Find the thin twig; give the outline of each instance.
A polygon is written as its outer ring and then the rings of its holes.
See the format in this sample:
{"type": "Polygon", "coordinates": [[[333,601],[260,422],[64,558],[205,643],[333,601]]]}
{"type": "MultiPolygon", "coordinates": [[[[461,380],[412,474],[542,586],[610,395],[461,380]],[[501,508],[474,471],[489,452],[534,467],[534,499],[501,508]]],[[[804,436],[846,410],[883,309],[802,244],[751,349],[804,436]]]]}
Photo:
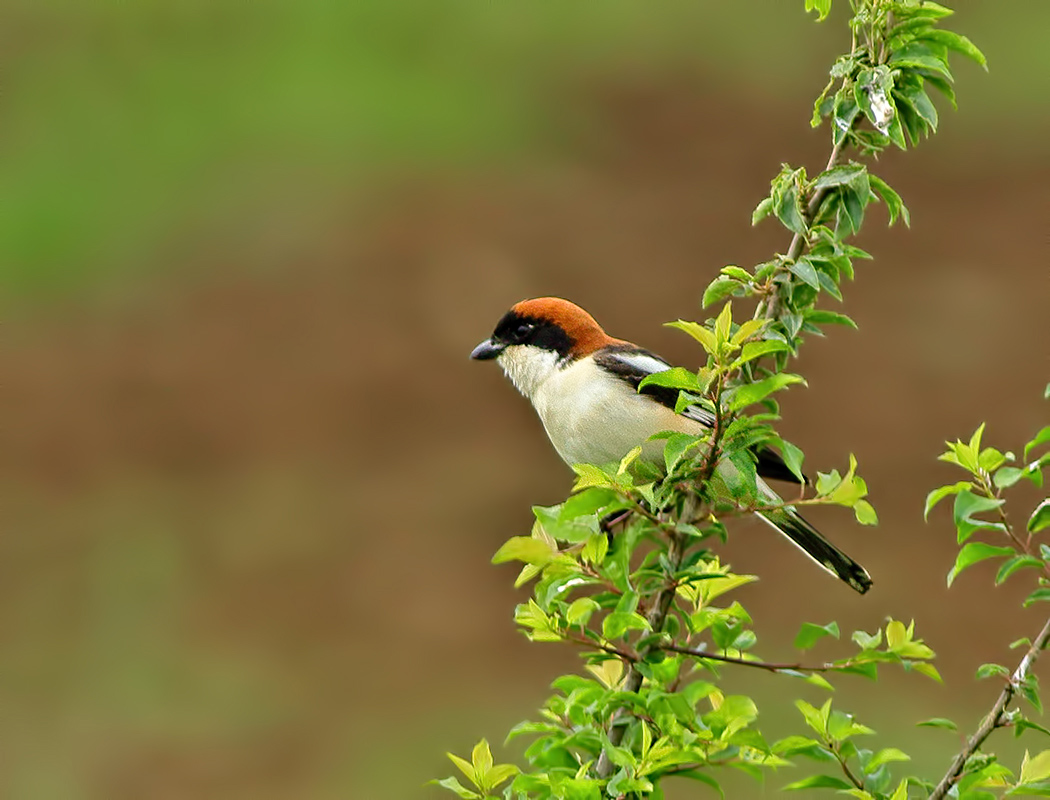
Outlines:
{"type": "Polygon", "coordinates": [[[594,641],[581,636],[567,635],[566,640],[571,643],[582,647],[601,651],[618,657],[628,663],[633,664],[639,660],[639,656],[635,653],[624,650],[608,644],[594,641]]]}
{"type": "Polygon", "coordinates": [[[1000,694],[992,708],[979,727],[968,740],[966,746],[956,757],[928,800],[942,800],[948,793],[956,781],[963,773],[967,762],[979,749],[983,743],[995,729],[1005,726],[1004,716],[1007,708],[1021,686],[1026,682],[1029,673],[1040,652],[1045,649],[1050,641],[1050,618],[1048,618],[1039,634],[1022,659],[1000,694]]]}
{"type": "MultiPolygon", "coordinates": [[[[1001,502],[997,509],[1000,521],[1007,535],[1017,548],[1025,554],[1035,558],[1040,558],[1032,551],[1032,537],[1030,532],[1023,541],[1016,533],[1006,513],[1004,506],[1001,502]]],[[[981,487],[984,491],[986,497],[993,500],[1001,500],[1002,490],[995,490],[991,484],[989,475],[986,471],[982,471],[978,478],[981,487]]],[[[1041,567],[1044,576],[1050,578],[1050,565],[1041,559],[1043,563],[1041,567]]]]}
{"type": "Polygon", "coordinates": [[[780,663],[746,659],[739,657],[725,655],[676,645],[672,643],[659,645],[660,649],[699,658],[751,667],[774,673],[789,671],[815,673],[833,671],[854,666],[856,662],[848,661],[838,663],[828,662],[817,665],[807,665],[799,663],[780,663]]]}
{"type": "Polygon", "coordinates": [[[858,789],[864,791],[865,787],[863,781],[856,776],[849,767],[847,758],[844,757],[837,745],[833,745],[831,749],[839,763],[843,772],[849,781],[858,789]]]}

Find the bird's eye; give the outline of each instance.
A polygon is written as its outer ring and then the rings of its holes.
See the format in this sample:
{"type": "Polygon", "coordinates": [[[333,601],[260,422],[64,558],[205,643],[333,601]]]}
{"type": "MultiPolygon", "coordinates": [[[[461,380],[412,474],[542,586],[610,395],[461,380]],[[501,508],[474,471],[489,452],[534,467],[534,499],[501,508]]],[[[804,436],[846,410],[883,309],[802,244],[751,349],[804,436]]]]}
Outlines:
{"type": "Polygon", "coordinates": [[[515,329],[515,338],[522,340],[526,338],[531,333],[536,326],[532,323],[522,323],[515,329]]]}

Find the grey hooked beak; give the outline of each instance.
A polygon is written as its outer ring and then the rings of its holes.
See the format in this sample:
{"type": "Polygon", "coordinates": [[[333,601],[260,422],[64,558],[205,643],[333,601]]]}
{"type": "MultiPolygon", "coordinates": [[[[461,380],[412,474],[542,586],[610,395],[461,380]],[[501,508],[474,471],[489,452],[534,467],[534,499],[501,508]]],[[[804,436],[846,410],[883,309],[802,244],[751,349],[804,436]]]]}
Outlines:
{"type": "Polygon", "coordinates": [[[488,339],[478,344],[470,354],[470,358],[477,360],[489,360],[494,359],[500,355],[506,347],[506,344],[496,343],[492,339],[488,339]]]}

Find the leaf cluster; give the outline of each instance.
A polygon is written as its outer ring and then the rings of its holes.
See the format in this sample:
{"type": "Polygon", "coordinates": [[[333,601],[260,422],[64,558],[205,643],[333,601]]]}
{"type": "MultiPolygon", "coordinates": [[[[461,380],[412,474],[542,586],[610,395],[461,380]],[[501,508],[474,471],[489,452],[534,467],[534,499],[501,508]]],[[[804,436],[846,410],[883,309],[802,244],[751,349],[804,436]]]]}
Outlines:
{"type": "MultiPolygon", "coordinates": [[[[670,324],[693,338],[701,348],[698,369],[675,368],[644,378],[638,391],[678,391],[677,410],[710,423],[702,435],[666,432],[652,438],[662,442],[662,458],[652,462],[653,443],[641,443],[616,464],[577,464],[573,496],[552,507],[535,507],[531,534],[508,538],[492,561],[522,563],[515,586],[530,585],[530,597],[515,608],[514,621],[530,641],[565,643],[580,649],[585,671],[558,677],[537,718],[515,726],[507,740],[527,739],[522,768],[494,764],[486,741],[478,742],[470,760],[449,756],[471,786],[450,777],[436,783],[464,798],[600,800],[604,798],[661,798],[664,779],[692,779],[720,792],[720,772],[735,769],[758,777],[771,768],[804,762],[832,769],[791,783],[785,789],[831,788],[865,800],[906,800],[910,786],[935,795],[934,783],[915,777],[895,778],[890,771],[909,757],[896,746],[865,747],[874,731],[828,701],[819,707],[799,699],[799,731],[773,742],[762,734],[756,701],[721,687],[725,670],[757,669],[829,691],[839,677],[879,678],[879,666],[886,663],[939,681],[933,650],[915,635],[914,625],[891,619],[872,634],[857,630],[847,641],[851,651],[818,662],[768,660],[760,655],[757,627],[739,597],[758,577],[734,572],[714,552],[733,517],[784,508],[757,476],[757,460],[776,456],[803,487],[790,507],[820,504],[850,507],[861,524],[878,522],[853,455],[845,471],[818,472],[812,487],[803,473],[803,452],[776,432],[777,392],[806,381],[786,368],[807,334],[822,335],[824,325],[856,326],[847,315],[817,306],[825,298],[840,302],[857,260],[871,257],[849,241],[860,230],[872,202],[886,205],[890,225],[911,217],[899,194],[858,160],[844,160],[848,150],[863,159],[893,145],[904,149],[935,130],[939,119],[927,93],[932,87],[954,103],[947,53],[954,50],[983,63],[983,57],[967,39],[940,27],[949,10],[926,0],[851,0],[851,48],[832,67],[828,85],[815,103],[813,125],[828,123],[832,152],[826,168],[811,177],[804,168],[784,165],[751,220],[776,219],[791,237],[787,251],[751,268],[727,265],[703,293],[703,307],[723,303],[718,315],[702,323],[682,320],[670,324]],[[735,319],[733,298],[755,302],[754,315],[735,319]]],[[[997,492],[1022,479],[1037,480],[1033,466],[1013,466],[1011,455],[981,449],[977,441],[949,448],[955,463],[972,469],[971,480],[945,488],[927,507],[953,493],[967,534],[954,575],[987,555],[966,539],[997,524],[981,516],[999,509],[997,492]]],[[[802,622],[794,647],[803,652],[839,641],[839,625],[802,622]]],[[[1035,786],[1045,779],[1042,753],[1027,760],[1016,785],[1035,786]]],[[[987,780],[1005,775],[993,761],[965,765],[965,775],[987,780]]],[[[1025,550],[1001,578],[1045,562],[1042,552],[1025,550]]],[[[805,0],[805,7],[825,19],[832,0],[805,0]]],[[[1036,511],[1029,537],[1050,523],[1050,512],[1036,511]]],[[[1010,719],[1018,730],[1039,726],[1017,714],[1010,719]]],[[[1050,440],[1050,430],[1030,442],[1025,454],[1050,440]]],[[[954,726],[949,720],[929,720],[926,727],[954,726]]]]}

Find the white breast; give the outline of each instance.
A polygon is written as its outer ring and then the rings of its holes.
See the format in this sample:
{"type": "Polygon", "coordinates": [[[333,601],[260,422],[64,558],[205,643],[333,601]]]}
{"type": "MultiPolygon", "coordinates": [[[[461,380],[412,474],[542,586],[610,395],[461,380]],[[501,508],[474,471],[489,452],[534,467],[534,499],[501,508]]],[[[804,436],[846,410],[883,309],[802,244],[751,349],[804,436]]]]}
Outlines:
{"type": "Polygon", "coordinates": [[[650,436],[665,429],[698,434],[704,430],[699,423],[681,416],[651,398],[637,394],[629,384],[603,370],[590,357],[562,365],[554,354],[531,347],[508,348],[500,357],[501,365],[515,384],[533,403],[552,443],[564,461],[570,464],[581,463],[602,464],[619,460],[636,446],[643,445],[643,458],[662,464],[663,441],[646,442],[650,436]]]}

